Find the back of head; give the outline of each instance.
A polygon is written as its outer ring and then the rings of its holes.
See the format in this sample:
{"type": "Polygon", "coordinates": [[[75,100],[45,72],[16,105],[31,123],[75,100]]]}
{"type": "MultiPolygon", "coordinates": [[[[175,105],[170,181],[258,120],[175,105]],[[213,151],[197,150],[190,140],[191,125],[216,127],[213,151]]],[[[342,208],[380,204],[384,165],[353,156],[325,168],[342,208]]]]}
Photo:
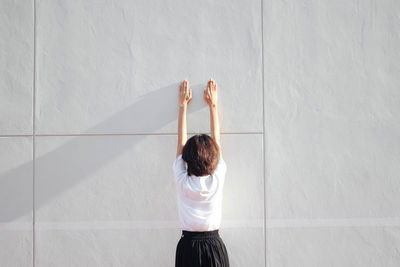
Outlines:
{"type": "Polygon", "coordinates": [[[187,169],[188,175],[201,176],[209,175],[213,173],[215,169],[218,164],[220,154],[217,143],[209,135],[205,134],[198,134],[200,135],[195,135],[188,139],[182,151],[182,159],[187,163],[188,167],[187,169]]]}

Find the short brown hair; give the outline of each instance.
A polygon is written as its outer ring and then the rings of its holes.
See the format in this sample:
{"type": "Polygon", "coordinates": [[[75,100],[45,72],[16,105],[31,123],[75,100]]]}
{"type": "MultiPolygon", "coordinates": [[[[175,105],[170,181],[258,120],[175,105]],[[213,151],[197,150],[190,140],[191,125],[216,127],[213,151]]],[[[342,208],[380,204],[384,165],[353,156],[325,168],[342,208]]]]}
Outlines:
{"type": "Polygon", "coordinates": [[[219,161],[220,152],[218,145],[213,138],[206,134],[199,134],[195,135],[188,139],[182,150],[182,159],[187,163],[188,167],[187,169],[188,175],[201,176],[209,175],[213,173],[216,168],[219,161]]]}

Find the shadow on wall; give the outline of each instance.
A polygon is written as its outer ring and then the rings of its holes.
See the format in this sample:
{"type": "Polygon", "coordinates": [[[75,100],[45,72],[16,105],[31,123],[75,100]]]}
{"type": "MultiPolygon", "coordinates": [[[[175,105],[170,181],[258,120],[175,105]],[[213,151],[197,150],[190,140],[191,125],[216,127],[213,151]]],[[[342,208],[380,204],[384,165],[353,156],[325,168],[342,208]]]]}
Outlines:
{"type": "MultiPolygon", "coordinates": [[[[146,135],[139,135],[128,146],[126,142],[119,142],[110,137],[109,142],[103,142],[95,136],[87,136],[74,138],[56,149],[42,156],[36,158],[35,185],[35,209],[39,208],[64,191],[78,183],[97,169],[111,161],[120,154],[128,150],[143,139],[146,135]],[[75,168],[72,175],[67,175],[71,167],[75,168]],[[66,154],[71,156],[66,164],[62,164],[66,159],[66,154]],[[38,178],[38,173],[44,175],[38,178]],[[65,174],[60,176],[61,171],[65,174]]],[[[135,103],[102,122],[87,130],[82,134],[99,133],[105,133],[111,129],[117,129],[124,125],[131,125],[128,127],[130,133],[153,132],[178,118],[178,92],[179,82],[151,92],[143,96],[135,103]]],[[[32,160],[0,175],[0,221],[8,222],[32,212],[32,160]]],[[[205,85],[191,85],[193,98],[188,109],[188,113],[195,112],[207,106],[202,97],[205,85]]],[[[37,136],[37,139],[50,137],[37,136]]],[[[170,153],[175,156],[175,150],[170,153]]]]}

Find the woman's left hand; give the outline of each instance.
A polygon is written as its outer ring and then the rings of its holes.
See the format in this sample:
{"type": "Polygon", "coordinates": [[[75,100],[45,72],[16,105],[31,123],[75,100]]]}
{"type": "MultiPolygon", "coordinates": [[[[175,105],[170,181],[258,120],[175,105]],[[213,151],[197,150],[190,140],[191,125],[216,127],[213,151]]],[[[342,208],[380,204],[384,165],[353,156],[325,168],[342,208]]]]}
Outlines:
{"type": "Polygon", "coordinates": [[[179,105],[182,106],[189,104],[192,98],[192,91],[193,90],[189,89],[189,82],[186,80],[184,80],[181,84],[179,88],[179,105]]]}

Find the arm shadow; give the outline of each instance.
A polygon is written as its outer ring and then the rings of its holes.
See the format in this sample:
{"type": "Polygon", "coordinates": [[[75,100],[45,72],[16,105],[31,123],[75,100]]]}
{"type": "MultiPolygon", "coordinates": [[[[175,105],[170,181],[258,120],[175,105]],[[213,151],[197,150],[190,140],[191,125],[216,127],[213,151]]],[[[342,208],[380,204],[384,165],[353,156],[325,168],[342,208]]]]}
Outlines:
{"type": "MultiPolygon", "coordinates": [[[[148,134],[154,133],[166,125],[177,120],[178,112],[178,93],[179,83],[175,83],[168,86],[158,89],[139,97],[137,101],[131,105],[83,132],[83,136],[73,137],[65,143],[53,150],[35,158],[35,182],[33,186],[33,160],[0,174],[0,222],[11,222],[21,217],[32,213],[33,190],[35,190],[35,210],[49,202],[63,192],[79,183],[102,166],[110,162],[119,155],[130,149],[138,143],[148,134]],[[131,143],[121,142],[114,136],[110,136],[109,141],[104,142],[105,135],[97,136],[98,135],[88,136],[88,134],[102,134],[111,132],[121,134],[143,133],[132,139],[131,143]],[[73,167],[73,172],[68,170],[73,167]],[[67,159],[68,163],[64,164],[67,159]]],[[[194,96],[188,108],[188,114],[195,112],[207,106],[202,97],[203,84],[191,86],[194,96]]],[[[42,138],[53,138],[48,136],[36,135],[36,142],[40,143],[42,138]]]]}

